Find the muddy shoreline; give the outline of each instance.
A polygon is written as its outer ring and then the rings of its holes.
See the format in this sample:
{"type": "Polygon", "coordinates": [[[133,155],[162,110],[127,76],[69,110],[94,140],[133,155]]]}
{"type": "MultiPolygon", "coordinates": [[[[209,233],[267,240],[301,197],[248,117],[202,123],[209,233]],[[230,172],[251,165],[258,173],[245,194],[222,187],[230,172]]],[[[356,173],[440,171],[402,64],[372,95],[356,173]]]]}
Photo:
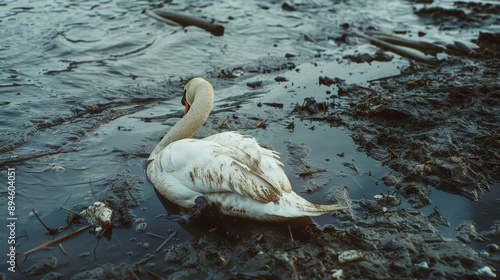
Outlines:
{"type": "MultiPolygon", "coordinates": [[[[430,196],[434,188],[479,201],[489,190],[489,184],[498,180],[498,137],[496,124],[499,120],[500,84],[493,74],[498,65],[482,60],[474,61],[475,69],[469,68],[470,58],[436,67],[418,66],[400,75],[371,81],[369,86],[345,83],[341,78],[318,76],[318,86],[326,92],[327,101],[317,102],[314,97],[306,97],[302,103],[257,103],[258,108],[264,106],[274,110],[282,110],[282,114],[255,115],[247,114],[245,120],[223,110],[211,117],[197,136],[201,137],[223,130],[266,130],[266,123],[278,123],[285,129],[294,130],[293,122],[308,120],[312,128],[319,123],[344,127],[362,150],[402,176],[389,175],[381,179],[387,186],[387,194],[351,200],[347,186],[327,187],[327,202],[343,204],[346,208],[331,215],[342,224],[320,227],[309,219],[305,219],[278,224],[257,223],[216,215],[203,222],[178,222],[195,233],[193,240],[166,247],[165,252],[147,255],[140,263],[119,265],[113,263],[75,275],[71,279],[105,279],[114,275],[124,279],[160,276],[169,279],[436,279],[491,279],[499,267],[500,255],[497,245],[500,238],[500,221],[496,220],[489,230],[478,231],[474,226],[474,221],[463,222],[457,228],[454,237],[441,234],[438,227],[451,225],[436,207],[431,214],[417,209],[433,204],[430,196]],[[460,120],[467,120],[467,125],[475,127],[473,131],[463,127],[465,122],[460,120]],[[408,206],[399,206],[405,200],[408,206]],[[473,247],[472,242],[481,244],[473,247]]],[[[306,161],[307,155],[300,155],[301,148],[289,143],[290,153],[297,155],[293,165],[309,170],[316,168],[306,161]]],[[[178,207],[163,201],[169,215],[180,214],[178,207]]],[[[272,72],[264,75],[271,82],[279,83],[272,72]]],[[[135,224],[133,219],[126,223],[120,220],[120,226],[135,224]]],[[[304,192],[315,192],[314,185],[310,185],[304,192]]],[[[296,67],[289,66],[285,71],[295,71],[296,67]]],[[[345,164],[355,171],[357,166],[345,164]]],[[[285,67],[275,67],[279,72],[285,67]]],[[[304,173],[304,177],[316,175],[304,173]]]]}

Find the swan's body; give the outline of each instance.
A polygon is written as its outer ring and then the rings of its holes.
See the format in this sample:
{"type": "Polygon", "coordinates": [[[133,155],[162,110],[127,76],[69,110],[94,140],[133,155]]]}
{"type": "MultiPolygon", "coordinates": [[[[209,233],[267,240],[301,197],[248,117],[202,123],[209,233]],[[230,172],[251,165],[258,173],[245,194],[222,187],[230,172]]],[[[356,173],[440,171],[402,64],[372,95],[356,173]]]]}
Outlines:
{"type": "Polygon", "coordinates": [[[212,86],[201,78],[194,78],[185,86],[185,98],[186,114],[167,134],[160,142],[150,156],[146,169],[147,176],[160,194],[175,204],[188,208],[194,207],[196,198],[203,197],[222,214],[264,221],[279,221],[298,217],[319,215],[344,208],[338,205],[318,205],[309,202],[293,192],[291,185],[278,159],[277,153],[259,146],[255,138],[244,136],[236,132],[224,132],[201,139],[189,139],[207,119],[212,107],[214,94],[212,86]]]}

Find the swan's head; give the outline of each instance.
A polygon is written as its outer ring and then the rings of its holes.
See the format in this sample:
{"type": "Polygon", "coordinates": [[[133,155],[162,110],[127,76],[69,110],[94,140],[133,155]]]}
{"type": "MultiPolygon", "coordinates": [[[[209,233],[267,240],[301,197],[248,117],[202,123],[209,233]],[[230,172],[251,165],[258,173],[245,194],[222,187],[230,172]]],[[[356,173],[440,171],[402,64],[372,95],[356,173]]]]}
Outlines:
{"type": "Polygon", "coordinates": [[[185,111],[184,115],[186,115],[194,101],[198,89],[202,88],[206,88],[207,90],[213,94],[213,89],[210,83],[203,79],[203,78],[198,77],[192,79],[185,85],[184,90],[184,94],[181,102],[185,107],[185,111]]]}

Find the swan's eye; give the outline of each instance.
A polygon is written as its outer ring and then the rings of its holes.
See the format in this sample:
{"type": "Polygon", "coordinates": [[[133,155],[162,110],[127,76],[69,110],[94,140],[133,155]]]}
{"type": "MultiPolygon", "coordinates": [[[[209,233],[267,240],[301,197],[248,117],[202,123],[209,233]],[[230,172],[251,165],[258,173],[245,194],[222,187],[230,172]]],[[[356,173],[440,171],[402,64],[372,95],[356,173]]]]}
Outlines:
{"type": "Polygon", "coordinates": [[[181,102],[182,105],[186,106],[187,101],[186,100],[186,90],[184,90],[183,96],[181,102]]]}

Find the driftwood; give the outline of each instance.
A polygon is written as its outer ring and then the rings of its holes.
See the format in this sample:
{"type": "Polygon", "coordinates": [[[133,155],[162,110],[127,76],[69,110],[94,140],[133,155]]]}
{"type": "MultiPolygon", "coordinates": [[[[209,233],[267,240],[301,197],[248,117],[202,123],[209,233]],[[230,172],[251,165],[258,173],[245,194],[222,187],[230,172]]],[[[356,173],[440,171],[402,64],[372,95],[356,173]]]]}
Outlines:
{"type": "Polygon", "coordinates": [[[178,25],[183,27],[192,25],[203,29],[209,32],[215,36],[223,36],[224,32],[224,28],[222,25],[218,25],[206,20],[195,18],[191,16],[170,11],[160,10],[145,10],[144,13],[149,16],[157,20],[165,23],[171,25],[176,26],[178,25]]]}
{"type": "MultiPolygon", "coordinates": [[[[365,39],[369,40],[372,44],[377,46],[388,51],[390,51],[403,57],[420,62],[431,65],[438,65],[437,61],[419,53],[414,52],[410,50],[405,49],[395,45],[394,44],[397,37],[392,37],[378,35],[378,38],[371,36],[358,32],[353,31],[351,34],[365,39]],[[391,43],[384,41],[385,40],[391,41],[391,43]]],[[[406,47],[410,47],[413,49],[419,49],[423,47],[422,45],[417,46],[412,42],[407,41],[406,47]]],[[[398,44],[403,46],[402,39],[398,40],[398,44]]]]}
{"type": "Polygon", "coordinates": [[[24,253],[17,254],[20,255],[26,255],[40,250],[46,247],[51,245],[56,244],[63,241],[84,231],[91,228],[92,226],[93,225],[89,224],[88,225],[73,232],[67,234],[63,236],[50,241],[43,244],[24,253]]]}

